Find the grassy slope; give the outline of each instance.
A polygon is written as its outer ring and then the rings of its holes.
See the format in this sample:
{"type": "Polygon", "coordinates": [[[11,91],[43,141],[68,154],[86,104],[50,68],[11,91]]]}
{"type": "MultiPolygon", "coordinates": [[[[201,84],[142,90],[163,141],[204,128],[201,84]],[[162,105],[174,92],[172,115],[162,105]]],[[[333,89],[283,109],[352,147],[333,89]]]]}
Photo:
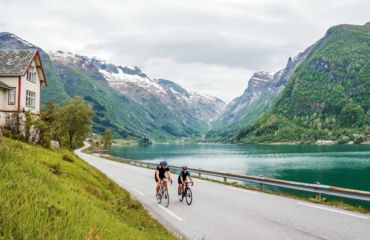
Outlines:
{"type": "Polygon", "coordinates": [[[93,239],[176,239],[158,223],[150,217],[138,202],[130,198],[130,195],[99,172],[69,152],[62,150],[49,150],[6,139],[4,144],[0,145],[0,239],[84,239],[89,236],[93,239]]]}

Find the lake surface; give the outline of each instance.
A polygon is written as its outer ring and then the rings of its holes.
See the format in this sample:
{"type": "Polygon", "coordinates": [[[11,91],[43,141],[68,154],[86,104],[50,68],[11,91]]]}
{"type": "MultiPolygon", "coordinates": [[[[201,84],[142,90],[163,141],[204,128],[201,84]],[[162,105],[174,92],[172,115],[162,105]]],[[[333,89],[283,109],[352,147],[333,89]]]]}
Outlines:
{"type": "Polygon", "coordinates": [[[320,182],[322,184],[370,191],[370,145],[242,145],[220,144],[187,144],[183,145],[167,144],[158,144],[147,146],[114,146],[111,153],[116,156],[139,160],[158,162],[165,160],[170,164],[179,166],[186,165],[192,168],[199,168],[211,170],[269,177],[280,179],[312,183],[320,182]]]}

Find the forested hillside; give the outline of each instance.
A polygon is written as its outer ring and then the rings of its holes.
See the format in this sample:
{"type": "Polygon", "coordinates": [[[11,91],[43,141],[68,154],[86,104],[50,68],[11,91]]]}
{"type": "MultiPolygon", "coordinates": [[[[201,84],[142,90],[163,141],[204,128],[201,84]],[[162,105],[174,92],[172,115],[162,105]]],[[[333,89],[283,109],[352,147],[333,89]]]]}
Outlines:
{"type": "Polygon", "coordinates": [[[370,120],[370,23],[363,26],[341,25],[330,28],[315,50],[308,57],[296,70],[289,80],[284,90],[279,96],[277,101],[270,111],[260,118],[257,123],[240,131],[233,141],[252,142],[284,142],[288,141],[311,142],[321,139],[334,140],[340,142],[347,142],[353,140],[359,142],[363,141],[370,130],[369,126],[370,120]]]}

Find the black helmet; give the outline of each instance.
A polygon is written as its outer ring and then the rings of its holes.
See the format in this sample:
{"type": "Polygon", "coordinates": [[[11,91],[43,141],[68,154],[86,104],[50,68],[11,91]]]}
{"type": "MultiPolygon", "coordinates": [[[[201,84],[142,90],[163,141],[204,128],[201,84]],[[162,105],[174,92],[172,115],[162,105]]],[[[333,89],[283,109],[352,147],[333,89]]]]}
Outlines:
{"type": "Polygon", "coordinates": [[[167,166],[168,165],[167,161],[163,161],[159,163],[161,164],[159,165],[163,166],[167,166]]]}
{"type": "Polygon", "coordinates": [[[187,170],[189,168],[186,166],[182,166],[182,170],[187,170]]]}

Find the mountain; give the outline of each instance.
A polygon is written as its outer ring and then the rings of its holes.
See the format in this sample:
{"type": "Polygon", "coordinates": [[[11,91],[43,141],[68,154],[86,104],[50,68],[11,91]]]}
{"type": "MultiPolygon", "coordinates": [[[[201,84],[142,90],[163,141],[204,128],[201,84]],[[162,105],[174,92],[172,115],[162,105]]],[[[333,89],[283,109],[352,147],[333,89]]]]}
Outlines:
{"type": "Polygon", "coordinates": [[[324,37],[314,45],[299,65],[290,75],[283,91],[275,100],[271,110],[254,124],[240,131],[235,140],[246,142],[261,142],[294,141],[311,142],[321,139],[335,140],[341,142],[363,139],[370,131],[370,40],[370,25],[366,24],[362,26],[350,25],[340,25],[330,28],[324,37]]]}
{"type": "Polygon", "coordinates": [[[111,87],[117,91],[139,103],[148,109],[153,110],[153,107],[158,110],[163,109],[172,113],[174,118],[177,118],[181,121],[190,126],[203,125],[219,114],[227,105],[220,99],[195,92],[187,90],[172,81],[163,79],[151,79],[137,67],[119,66],[94,59],[94,63],[98,70],[105,78],[111,87]]]}
{"type": "Polygon", "coordinates": [[[40,48],[22,39],[11,33],[3,32],[0,36],[0,49],[20,49],[35,48],[40,51],[47,80],[49,85],[42,90],[42,104],[52,101],[62,104],[72,96],[82,96],[84,100],[91,104],[96,114],[93,118],[93,131],[101,134],[107,126],[112,128],[118,137],[148,138],[163,141],[184,137],[201,137],[208,128],[209,121],[222,111],[225,105],[221,100],[186,90],[173,82],[161,79],[157,80],[149,78],[136,67],[116,66],[101,60],[59,51],[47,53],[40,48]]]}
{"type": "MultiPolygon", "coordinates": [[[[123,66],[118,66],[99,59],[58,51],[49,53],[59,75],[65,83],[69,81],[78,82],[73,79],[73,75],[82,75],[96,82],[105,83],[105,88],[99,87],[100,90],[105,89],[115,93],[104,93],[104,96],[115,95],[123,97],[140,106],[141,110],[145,112],[150,119],[151,125],[143,126],[137,126],[136,121],[130,121],[132,126],[144,129],[154,128],[165,133],[173,138],[186,137],[200,137],[202,133],[208,130],[208,123],[212,117],[218,114],[224,109],[225,105],[221,100],[211,97],[188,91],[172,81],[160,79],[151,79],[137,67],[123,66]],[[203,114],[203,109],[207,109],[203,114]]],[[[73,83],[70,87],[66,87],[67,91],[70,95],[80,95],[85,96],[87,92],[91,98],[91,89],[86,89],[79,84],[75,85],[73,83]]],[[[111,107],[115,108],[122,104],[114,101],[111,107]]],[[[164,141],[164,135],[159,138],[164,141]]],[[[131,114],[136,111],[131,110],[131,114]]]]}
{"type": "Polygon", "coordinates": [[[243,94],[232,101],[225,110],[212,124],[212,129],[206,136],[213,139],[220,138],[227,139],[234,136],[240,129],[252,125],[266,110],[270,108],[277,96],[281,93],[290,77],[301,63],[313,52],[320,41],[318,41],[293,58],[289,58],[285,68],[275,73],[271,73],[263,71],[254,73],[248,82],[248,85],[243,94]]]}
{"type": "MultiPolygon", "coordinates": [[[[146,131],[139,131],[134,128],[137,127],[129,124],[135,120],[138,126],[150,126],[151,121],[145,118],[146,112],[138,106],[134,106],[127,100],[128,104],[121,108],[117,111],[103,105],[112,105],[116,99],[116,103],[121,103],[124,98],[120,96],[115,96],[113,91],[109,91],[109,86],[99,88],[90,78],[83,75],[71,68],[71,74],[72,78],[68,81],[65,80],[65,76],[60,76],[55,65],[51,60],[48,54],[40,48],[26,41],[11,33],[4,32],[0,34],[0,49],[38,49],[40,53],[43,62],[43,66],[47,81],[47,87],[42,89],[42,103],[43,105],[48,102],[54,102],[62,104],[71,97],[76,96],[78,88],[76,88],[76,92],[71,92],[72,86],[73,86],[83,82],[82,87],[86,85],[93,86],[92,89],[99,89],[99,95],[94,95],[102,98],[96,100],[94,97],[90,97],[88,91],[82,96],[91,103],[96,114],[93,118],[93,131],[100,133],[107,127],[111,127],[115,131],[116,135],[123,137],[132,137],[139,138],[146,135],[148,135],[152,132],[146,131]],[[106,98],[100,96],[106,93],[106,98]],[[140,120],[144,118],[145,120],[140,120]]],[[[105,85],[102,80],[102,85],[105,85]]]]}

